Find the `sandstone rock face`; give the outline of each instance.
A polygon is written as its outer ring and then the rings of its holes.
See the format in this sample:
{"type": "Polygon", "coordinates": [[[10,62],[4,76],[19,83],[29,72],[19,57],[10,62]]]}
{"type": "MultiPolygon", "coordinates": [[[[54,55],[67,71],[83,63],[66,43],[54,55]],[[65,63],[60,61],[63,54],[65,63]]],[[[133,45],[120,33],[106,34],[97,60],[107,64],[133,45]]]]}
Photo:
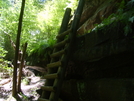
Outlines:
{"type": "Polygon", "coordinates": [[[79,28],[77,32],[78,35],[81,35],[89,32],[87,31],[91,29],[94,28],[94,25],[97,24],[101,23],[102,20],[106,18],[111,14],[116,12],[117,10],[117,4],[122,0],[86,0],[85,3],[85,4],[82,15],[80,22],[79,28]]]}
{"type": "MultiPolygon", "coordinates": [[[[130,54],[131,51],[133,54],[134,48],[134,39],[130,36],[133,36],[134,35],[133,33],[129,33],[126,37],[122,31],[122,27],[119,27],[119,30],[114,30],[118,28],[114,27],[116,28],[106,31],[108,32],[99,31],[96,33],[97,32],[92,32],[83,36],[77,38],[75,46],[76,46],[74,54],[74,59],[79,61],[90,62],[97,61],[103,58],[110,56],[119,54],[123,54],[124,52],[124,56],[126,54],[130,54]],[[125,53],[126,52],[128,53],[125,53]]],[[[108,27],[105,28],[108,29],[108,27]]],[[[133,56],[132,53],[131,56],[133,56]]],[[[109,26],[110,27],[113,25],[109,26]]],[[[122,25],[121,23],[120,25],[122,25]]]]}
{"type": "MultiPolygon", "coordinates": [[[[88,33],[90,29],[94,28],[94,24],[98,24],[102,22],[103,19],[107,18],[110,14],[115,13],[118,9],[118,4],[123,0],[86,0],[82,16],[80,21],[79,28],[77,31],[78,36],[75,41],[75,49],[74,47],[72,58],[71,58],[66,71],[66,80],[63,85],[61,96],[62,96],[64,101],[134,101],[134,92],[133,94],[134,86],[134,77],[133,73],[134,69],[134,61],[133,63],[134,57],[134,32],[133,30],[129,33],[126,36],[123,29],[126,25],[120,21],[118,22],[114,22],[108,25],[104,26],[100,29],[96,31],[95,30],[88,33]]],[[[134,23],[132,23],[132,28],[134,27],[134,23]]],[[[129,0],[124,0],[127,1],[129,0]]]]}

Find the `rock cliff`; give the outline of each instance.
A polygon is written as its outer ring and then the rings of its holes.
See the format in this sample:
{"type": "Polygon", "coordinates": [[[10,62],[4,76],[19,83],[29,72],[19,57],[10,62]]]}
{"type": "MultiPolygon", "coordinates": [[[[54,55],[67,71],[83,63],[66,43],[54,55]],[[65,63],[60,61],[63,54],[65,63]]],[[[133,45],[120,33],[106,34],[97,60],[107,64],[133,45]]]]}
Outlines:
{"type": "Polygon", "coordinates": [[[66,74],[66,80],[63,85],[62,96],[65,101],[99,101],[133,101],[134,99],[133,95],[134,85],[134,74],[133,76],[134,68],[133,69],[134,63],[133,64],[134,55],[134,32],[133,30],[134,26],[133,22],[134,8],[134,4],[133,0],[86,0],[81,20],[80,21],[79,28],[77,31],[78,38],[77,36],[75,43],[75,46],[72,57],[69,63],[66,74]],[[104,19],[108,19],[111,23],[108,22],[102,23],[104,19]],[[98,24],[97,26],[96,28],[96,24],[98,24]]]}

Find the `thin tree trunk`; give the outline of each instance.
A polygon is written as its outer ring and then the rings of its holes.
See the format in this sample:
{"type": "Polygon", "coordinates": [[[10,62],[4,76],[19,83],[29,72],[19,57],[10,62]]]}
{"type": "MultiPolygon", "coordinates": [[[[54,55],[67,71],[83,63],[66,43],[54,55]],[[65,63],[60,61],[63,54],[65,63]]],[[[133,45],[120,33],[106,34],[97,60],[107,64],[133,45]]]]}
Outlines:
{"type": "Polygon", "coordinates": [[[22,2],[20,14],[18,26],[17,36],[16,43],[15,57],[14,65],[13,78],[13,83],[12,96],[16,98],[17,96],[17,68],[18,64],[17,66],[18,56],[20,43],[20,39],[22,26],[23,17],[25,5],[25,0],[22,0],[22,2]]]}
{"type": "Polygon", "coordinates": [[[22,70],[24,66],[24,60],[27,47],[27,43],[25,43],[22,56],[21,63],[19,69],[18,84],[18,92],[21,92],[21,80],[22,74],[22,70]]]}

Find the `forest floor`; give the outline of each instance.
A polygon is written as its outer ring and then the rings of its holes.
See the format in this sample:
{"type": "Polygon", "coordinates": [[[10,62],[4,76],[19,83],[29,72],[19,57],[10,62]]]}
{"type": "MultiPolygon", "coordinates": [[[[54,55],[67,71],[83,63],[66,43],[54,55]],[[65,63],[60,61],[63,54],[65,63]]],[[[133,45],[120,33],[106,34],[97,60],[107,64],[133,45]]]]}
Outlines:
{"type": "MultiPolygon", "coordinates": [[[[23,73],[24,74],[26,75],[23,75],[22,79],[21,84],[21,88],[22,92],[18,94],[22,101],[37,101],[37,99],[38,99],[40,95],[35,91],[41,88],[40,87],[44,85],[45,81],[43,78],[42,80],[40,76],[35,76],[34,72],[31,71],[27,69],[25,69],[24,68],[23,73]]],[[[0,101],[16,101],[12,99],[12,86],[13,82],[12,77],[8,76],[9,75],[5,73],[3,77],[1,75],[2,74],[1,72],[0,75],[1,76],[0,80],[0,101]]]]}

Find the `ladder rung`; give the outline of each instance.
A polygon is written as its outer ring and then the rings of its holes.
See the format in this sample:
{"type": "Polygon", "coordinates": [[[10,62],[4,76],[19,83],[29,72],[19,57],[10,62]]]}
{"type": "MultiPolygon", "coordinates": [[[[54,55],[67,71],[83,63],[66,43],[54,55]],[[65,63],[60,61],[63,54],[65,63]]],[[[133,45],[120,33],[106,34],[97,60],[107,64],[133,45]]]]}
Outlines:
{"type": "Polygon", "coordinates": [[[66,39],[58,43],[53,46],[55,48],[56,47],[60,47],[66,44],[69,40],[70,39],[66,39]]]}
{"type": "Polygon", "coordinates": [[[52,68],[56,67],[61,66],[61,61],[56,62],[52,63],[51,63],[47,65],[47,68],[52,68]]]}
{"type": "Polygon", "coordinates": [[[48,74],[44,76],[44,79],[53,79],[58,78],[58,74],[56,73],[52,74],[48,74]]]}
{"type": "Polygon", "coordinates": [[[55,38],[59,39],[57,38],[61,38],[68,34],[71,30],[71,28],[66,31],[56,36],[58,37],[55,38]]]}
{"type": "Polygon", "coordinates": [[[40,98],[39,97],[38,101],[49,101],[51,100],[40,98]]]}
{"type": "Polygon", "coordinates": [[[45,86],[40,88],[43,90],[48,91],[54,91],[53,87],[51,86],[45,86]]]}
{"type": "Polygon", "coordinates": [[[64,52],[65,54],[65,50],[60,50],[62,51],[59,51],[50,55],[51,58],[61,56],[64,52]]]}

